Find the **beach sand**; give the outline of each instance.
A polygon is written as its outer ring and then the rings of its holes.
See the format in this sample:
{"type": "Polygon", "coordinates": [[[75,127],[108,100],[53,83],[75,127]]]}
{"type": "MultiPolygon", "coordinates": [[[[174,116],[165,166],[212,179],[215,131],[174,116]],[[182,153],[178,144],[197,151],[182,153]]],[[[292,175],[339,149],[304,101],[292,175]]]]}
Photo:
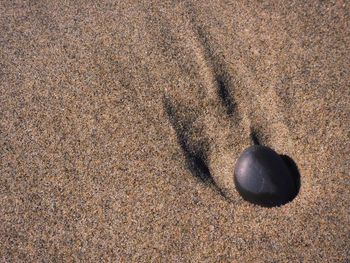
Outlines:
{"type": "Polygon", "coordinates": [[[349,232],[350,106],[350,36],[349,1],[296,1],[281,3],[258,1],[128,1],[63,1],[1,1],[0,9],[0,262],[7,262],[344,262],[350,260],[349,232]],[[293,159],[299,169],[301,185],[299,193],[293,201],[281,207],[265,208],[249,204],[240,197],[233,185],[233,168],[239,154],[251,144],[253,134],[260,142],[293,159]]]}

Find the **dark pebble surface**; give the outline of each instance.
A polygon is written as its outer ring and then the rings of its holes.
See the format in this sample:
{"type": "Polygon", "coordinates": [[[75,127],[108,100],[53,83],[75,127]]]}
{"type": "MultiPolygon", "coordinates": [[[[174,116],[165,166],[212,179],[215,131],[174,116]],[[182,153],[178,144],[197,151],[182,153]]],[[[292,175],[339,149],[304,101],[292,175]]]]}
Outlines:
{"type": "Polygon", "coordinates": [[[263,206],[270,207],[282,205],[290,201],[294,198],[297,191],[297,187],[291,172],[281,157],[274,150],[265,146],[255,145],[246,149],[237,160],[234,173],[234,181],[236,188],[240,194],[246,201],[263,206]]]}

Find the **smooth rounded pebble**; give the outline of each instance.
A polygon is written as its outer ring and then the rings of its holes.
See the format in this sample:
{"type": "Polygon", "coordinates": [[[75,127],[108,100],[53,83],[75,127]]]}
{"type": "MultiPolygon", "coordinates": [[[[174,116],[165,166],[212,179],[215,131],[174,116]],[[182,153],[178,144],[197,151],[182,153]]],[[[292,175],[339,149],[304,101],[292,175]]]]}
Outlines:
{"type": "Polygon", "coordinates": [[[297,187],[289,169],[281,157],[275,151],[268,147],[258,145],[254,145],[243,151],[243,152],[237,160],[234,172],[234,181],[236,188],[240,194],[246,201],[263,206],[270,207],[282,205],[292,200],[297,190],[297,187]]]}

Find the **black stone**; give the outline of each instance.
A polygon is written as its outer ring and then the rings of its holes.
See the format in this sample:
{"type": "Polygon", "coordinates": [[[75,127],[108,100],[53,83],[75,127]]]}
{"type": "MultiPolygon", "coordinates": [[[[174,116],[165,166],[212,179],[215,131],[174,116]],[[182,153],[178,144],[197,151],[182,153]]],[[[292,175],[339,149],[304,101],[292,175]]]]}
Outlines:
{"type": "Polygon", "coordinates": [[[268,147],[258,145],[254,145],[246,149],[237,160],[234,173],[234,182],[237,190],[244,199],[252,203],[267,207],[279,206],[289,202],[294,198],[298,190],[295,180],[293,177],[292,173],[283,159],[275,151],[268,147]]]}

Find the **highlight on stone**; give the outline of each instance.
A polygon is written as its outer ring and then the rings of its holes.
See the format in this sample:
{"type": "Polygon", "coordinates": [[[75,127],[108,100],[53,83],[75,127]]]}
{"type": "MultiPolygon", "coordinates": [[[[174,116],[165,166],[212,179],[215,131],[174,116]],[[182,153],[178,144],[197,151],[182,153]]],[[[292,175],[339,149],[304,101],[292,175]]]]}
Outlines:
{"type": "Polygon", "coordinates": [[[296,195],[298,188],[292,173],[282,157],[269,147],[258,145],[254,145],[243,151],[243,152],[237,160],[234,172],[234,181],[236,188],[239,193],[245,200],[258,205],[268,207],[279,206],[290,202],[296,195]]]}

